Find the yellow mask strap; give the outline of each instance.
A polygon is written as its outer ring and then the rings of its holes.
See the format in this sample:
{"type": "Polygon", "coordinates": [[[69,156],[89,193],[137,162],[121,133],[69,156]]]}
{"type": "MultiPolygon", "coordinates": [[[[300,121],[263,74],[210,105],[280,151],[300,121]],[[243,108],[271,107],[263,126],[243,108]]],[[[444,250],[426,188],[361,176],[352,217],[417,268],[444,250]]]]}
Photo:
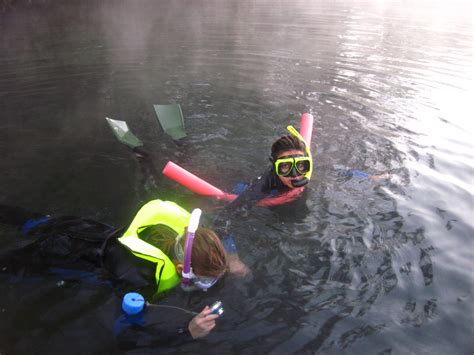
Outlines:
{"type": "Polygon", "coordinates": [[[304,175],[307,179],[310,179],[312,174],[313,166],[312,155],[309,148],[309,145],[297,130],[291,125],[289,125],[288,127],[287,125],[287,130],[294,136],[298,138],[300,140],[305,143],[305,149],[308,156],[311,162],[309,171],[304,175]]]}

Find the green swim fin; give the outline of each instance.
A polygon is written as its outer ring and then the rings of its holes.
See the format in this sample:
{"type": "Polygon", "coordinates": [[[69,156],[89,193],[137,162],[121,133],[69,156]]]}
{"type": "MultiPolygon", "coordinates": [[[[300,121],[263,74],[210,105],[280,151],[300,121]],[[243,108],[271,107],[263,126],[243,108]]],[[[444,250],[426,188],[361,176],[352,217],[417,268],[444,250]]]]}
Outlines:
{"type": "Polygon", "coordinates": [[[134,149],[134,148],[143,146],[143,144],[130,130],[126,122],[124,121],[116,120],[106,117],[106,119],[117,139],[131,148],[134,149]]]}
{"type": "Polygon", "coordinates": [[[166,105],[153,105],[160,124],[164,132],[170,136],[174,140],[178,140],[186,137],[183,115],[179,104],[170,104],[166,105]]]}

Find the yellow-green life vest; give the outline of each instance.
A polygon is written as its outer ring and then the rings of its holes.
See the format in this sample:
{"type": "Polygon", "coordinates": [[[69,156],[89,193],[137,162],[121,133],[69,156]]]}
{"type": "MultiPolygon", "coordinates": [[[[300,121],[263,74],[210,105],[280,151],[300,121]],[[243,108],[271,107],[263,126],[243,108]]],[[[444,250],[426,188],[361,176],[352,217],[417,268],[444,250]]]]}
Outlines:
{"type": "Polygon", "coordinates": [[[157,247],[142,240],[138,236],[138,232],[141,227],[159,224],[163,224],[171,228],[179,235],[183,234],[190,218],[190,213],[171,201],[152,200],[143,206],[138,212],[128,229],[123,236],[118,239],[121,243],[130,249],[135,256],[156,263],[156,268],[155,277],[158,288],[156,293],[161,293],[174,287],[179,284],[181,280],[176,271],[175,265],[164,252],[157,247]]]}

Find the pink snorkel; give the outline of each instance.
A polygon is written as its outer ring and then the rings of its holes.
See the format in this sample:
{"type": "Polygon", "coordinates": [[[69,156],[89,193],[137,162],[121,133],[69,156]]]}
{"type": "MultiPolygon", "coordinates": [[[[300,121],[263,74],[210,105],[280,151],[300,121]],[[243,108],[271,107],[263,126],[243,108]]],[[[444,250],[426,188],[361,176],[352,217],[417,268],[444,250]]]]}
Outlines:
{"type": "Polygon", "coordinates": [[[187,228],[185,244],[184,255],[184,264],[183,268],[181,285],[184,290],[188,289],[193,286],[191,284],[191,279],[193,275],[191,271],[191,262],[192,246],[194,238],[195,232],[199,225],[200,217],[202,212],[201,209],[194,209],[191,214],[190,220],[189,224],[187,228]]]}

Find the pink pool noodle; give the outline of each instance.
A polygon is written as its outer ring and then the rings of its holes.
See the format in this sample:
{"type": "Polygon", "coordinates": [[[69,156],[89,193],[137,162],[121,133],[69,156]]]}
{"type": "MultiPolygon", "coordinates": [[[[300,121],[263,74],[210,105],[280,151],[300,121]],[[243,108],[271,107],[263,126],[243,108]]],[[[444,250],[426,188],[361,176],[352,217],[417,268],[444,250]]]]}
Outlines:
{"type": "MultiPolygon", "coordinates": [[[[230,201],[234,200],[238,195],[233,194],[228,194],[200,178],[174,163],[169,161],[162,171],[164,175],[194,192],[204,196],[214,197],[221,200],[230,201]]],[[[257,204],[263,206],[271,206],[281,204],[296,199],[302,192],[305,188],[298,188],[292,190],[278,197],[265,198],[257,204]]],[[[313,116],[308,113],[304,113],[301,118],[300,127],[300,133],[305,140],[310,146],[311,142],[313,121],[313,116]]]]}
{"type": "Polygon", "coordinates": [[[305,140],[309,146],[308,148],[311,148],[311,143],[313,124],[313,117],[312,115],[308,113],[304,113],[301,118],[300,127],[300,133],[301,135],[305,140]]]}
{"type": "Polygon", "coordinates": [[[213,197],[227,201],[231,201],[237,197],[238,195],[228,194],[219,189],[193,174],[182,168],[173,162],[169,161],[166,165],[162,171],[164,175],[182,185],[192,191],[196,193],[201,195],[213,197]]]}
{"type": "Polygon", "coordinates": [[[257,202],[257,206],[266,207],[270,207],[280,205],[291,202],[299,198],[300,196],[303,192],[305,188],[304,186],[302,187],[294,188],[286,192],[280,194],[274,197],[267,197],[257,202]]]}

